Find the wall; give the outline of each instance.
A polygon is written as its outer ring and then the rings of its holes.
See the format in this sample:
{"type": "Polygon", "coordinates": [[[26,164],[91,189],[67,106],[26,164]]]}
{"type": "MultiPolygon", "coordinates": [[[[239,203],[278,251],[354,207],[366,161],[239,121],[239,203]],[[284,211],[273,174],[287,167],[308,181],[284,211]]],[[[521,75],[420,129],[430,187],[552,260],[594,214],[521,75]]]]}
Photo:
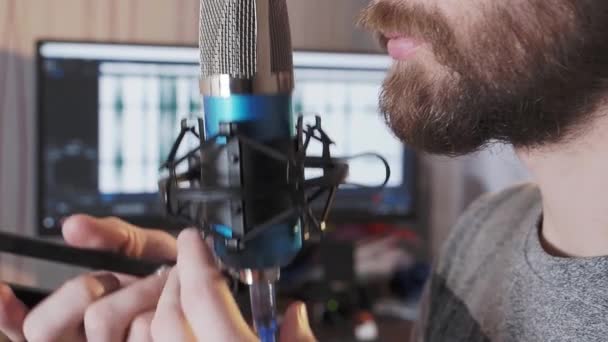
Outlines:
{"type": "MultiPolygon", "coordinates": [[[[34,229],[33,214],[34,194],[35,98],[33,54],[36,40],[43,38],[102,40],[196,44],[198,25],[198,0],[106,0],[102,1],[84,0],[0,0],[0,227],[5,230],[33,236],[34,229]]],[[[429,221],[435,250],[449,227],[468,202],[480,192],[498,189],[522,177],[522,172],[509,149],[488,151],[478,155],[455,159],[436,157],[424,157],[422,166],[428,176],[429,194],[433,204],[429,221]]],[[[294,47],[311,49],[354,50],[374,49],[375,44],[366,33],[353,28],[353,21],[359,9],[368,0],[289,0],[294,47]]],[[[65,268],[52,268],[52,272],[40,272],[47,264],[27,261],[2,254],[0,261],[0,279],[16,280],[25,283],[40,283],[46,286],[54,286],[69,273],[65,268]]]]}

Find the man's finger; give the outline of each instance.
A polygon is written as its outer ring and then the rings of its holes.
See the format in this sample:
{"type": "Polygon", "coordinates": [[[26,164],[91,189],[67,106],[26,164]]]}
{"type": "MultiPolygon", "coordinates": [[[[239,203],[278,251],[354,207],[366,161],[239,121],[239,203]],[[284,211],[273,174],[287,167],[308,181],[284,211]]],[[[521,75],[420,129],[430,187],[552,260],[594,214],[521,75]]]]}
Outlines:
{"type": "Polygon", "coordinates": [[[129,326],[134,319],[140,314],[155,308],[159,297],[161,293],[167,277],[166,272],[159,275],[155,274],[147,277],[102,298],[90,305],[86,310],[84,316],[84,324],[87,341],[124,341],[129,330],[129,326]]]}
{"type": "Polygon", "coordinates": [[[68,244],[76,247],[112,251],[131,257],[158,261],[175,260],[176,256],[176,245],[175,238],[164,231],[148,229],[143,229],[113,217],[100,219],[85,215],[74,215],[65,220],[62,230],[64,238],[68,244]]]}
{"type": "Polygon", "coordinates": [[[118,289],[120,285],[119,280],[113,275],[109,273],[99,273],[80,276],[67,282],[30,312],[26,317],[23,328],[25,337],[30,341],[84,340],[84,333],[82,329],[83,317],[87,307],[101,297],[118,289]]]}
{"type": "Polygon", "coordinates": [[[178,254],[177,265],[180,287],[180,300],[183,311],[196,336],[200,340],[225,341],[231,340],[248,341],[258,340],[243,318],[235,301],[222,275],[216,266],[211,252],[202,239],[199,232],[194,229],[187,229],[178,236],[178,254]]]}
{"type": "Polygon", "coordinates": [[[18,300],[10,287],[4,284],[0,284],[0,332],[4,334],[11,341],[24,341],[25,339],[22,331],[23,329],[23,323],[28,311],[27,307],[19,300],[18,300]]]}
{"type": "Polygon", "coordinates": [[[152,337],[150,332],[151,324],[152,320],[154,316],[154,311],[149,311],[139,315],[133,320],[131,324],[126,342],[152,342],[152,337]]]}
{"type": "Polygon", "coordinates": [[[284,317],[280,331],[280,342],[314,342],[316,339],[310,327],[306,307],[304,303],[299,302],[290,305],[284,317]]]}
{"type": "Polygon", "coordinates": [[[181,308],[180,297],[180,289],[177,271],[174,267],[170,273],[158,303],[155,315],[151,325],[151,332],[154,341],[195,341],[194,336],[185,318],[181,308]]]}

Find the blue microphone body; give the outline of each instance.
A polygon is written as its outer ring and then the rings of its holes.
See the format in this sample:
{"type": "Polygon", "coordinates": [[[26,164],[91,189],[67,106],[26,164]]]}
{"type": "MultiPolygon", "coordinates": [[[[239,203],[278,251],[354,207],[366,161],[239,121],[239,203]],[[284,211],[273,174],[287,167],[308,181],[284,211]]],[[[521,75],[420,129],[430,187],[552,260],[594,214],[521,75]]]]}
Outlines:
{"type": "MultiPolygon", "coordinates": [[[[221,123],[236,123],[239,133],[276,150],[291,146],[293,139],[293,124],[290,95],[282,94],[278,95],[233,95],[229,97],[203,96],[205,131],[205,137],[212,137],[219,133],[221,123]]],[[[220,236],[214,244],[216,254],[224,264],[235,270],[247,269],[260,270],[286,266],[300,250],[302,243],[299,220],[289,220],[274,226],[247,243],[242,250],[232,251],[223,241],[234,237],[235,226],[217,225],[213,227],[220,236]]],[[[241,187],[245,189],[244,218],[244,233],[255,224],[260,224],[288,207],[291,203],[288,194],[275,193],[273,197],[268,199],[255,199],[255,194],[267,193],[276,179],[286,178],[285,165],[276,162],[254,152],[244,153],[244,146],[240,146],[241,187]]]]}

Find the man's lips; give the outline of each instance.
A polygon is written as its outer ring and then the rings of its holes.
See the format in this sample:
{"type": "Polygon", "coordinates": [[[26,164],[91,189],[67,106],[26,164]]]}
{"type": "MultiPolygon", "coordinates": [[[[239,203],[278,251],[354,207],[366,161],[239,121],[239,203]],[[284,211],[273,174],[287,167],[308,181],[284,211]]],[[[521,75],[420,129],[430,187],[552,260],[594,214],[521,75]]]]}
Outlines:
{"type": "Polygon", "coordinates": [[[417,40],[403,35],[398,33],[383,33],[384,37],[387,43],[387,50],[389,55],[395,60],[402,61],[407,59],[413,55],[420,44],[417,40]]]}

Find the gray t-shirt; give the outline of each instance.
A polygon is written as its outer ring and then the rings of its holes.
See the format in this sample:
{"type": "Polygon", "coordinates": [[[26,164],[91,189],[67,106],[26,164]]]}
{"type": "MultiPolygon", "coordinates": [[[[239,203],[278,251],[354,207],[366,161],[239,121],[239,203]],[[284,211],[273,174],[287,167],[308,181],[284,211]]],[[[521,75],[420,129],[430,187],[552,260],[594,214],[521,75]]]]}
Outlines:
{"type": "Polygon", "coordinates": [[[578,341],[608,341],[608,257],[586,258],[563,258],[551,256],[544,251],[539,240],[538,228],[542,215],[541,196],[539,190],[534,185],[521,185],[495,195],[486,195],[473,204],[454,227],[435,266],[434,272],[425,292],[420,320],[415,330],[415,341],[578,341]]]}

